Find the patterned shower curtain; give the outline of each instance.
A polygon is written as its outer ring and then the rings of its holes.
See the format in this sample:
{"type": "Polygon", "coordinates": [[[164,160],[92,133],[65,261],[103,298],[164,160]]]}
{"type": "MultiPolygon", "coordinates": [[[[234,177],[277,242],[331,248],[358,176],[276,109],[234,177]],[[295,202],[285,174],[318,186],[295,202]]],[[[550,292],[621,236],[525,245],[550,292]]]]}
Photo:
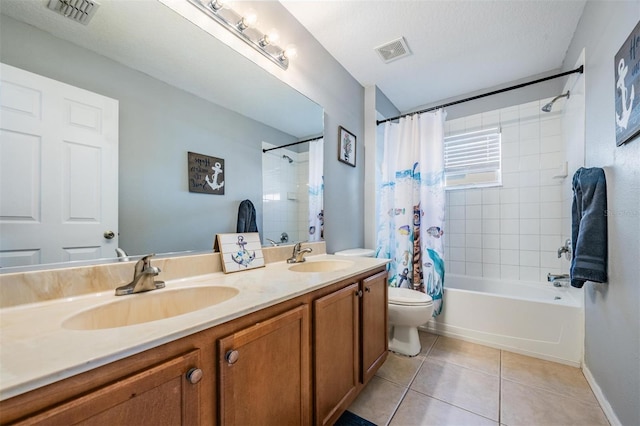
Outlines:
{"type": "Polygon", "coordinates": [[[405,287],[424,292],[432,297],[434,304],[434,317],[441,312],[445,271],[444,267],[443,244],[445,209],[444,178],[444,127],[445,111],[439,110],[434,113],[425,113],[401,118],[399,123],[385,123],[383,151],[379,193],[377,257],[391,259],[389,266],[389,285],[393,287],[405,287]]]}
{"type": "Polygon", "coordinates": [[[308,241],[319,241],[323,239],[323,226],[324,222],[323,213],[323,159],[324,147],[323,138],[315,141],[310,142],[309,151],[309,185],[308,189],[309,199],[309,230],[308,241]]]}

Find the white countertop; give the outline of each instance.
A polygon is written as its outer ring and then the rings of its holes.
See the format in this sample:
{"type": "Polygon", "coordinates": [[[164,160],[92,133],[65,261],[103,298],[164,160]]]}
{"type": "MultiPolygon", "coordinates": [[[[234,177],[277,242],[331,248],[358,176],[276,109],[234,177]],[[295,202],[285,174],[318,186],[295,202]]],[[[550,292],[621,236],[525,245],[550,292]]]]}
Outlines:
{"type": "MultiPolygon", "coordinates": [[[[307,257],[308,262],[339,259],[354,262],[348,268],[334,272],[294,272],[289,270],[290,265],[285,262],[270,263],[266,267],[226,275],[221,272],[175,280],[166,281],[166,289],[212,285],[233,287],[239,290],[238,295],[224,302],[202,309],[170,318],[122,327],[97,330],[69,330],[62,327],[62,322],[81,311],[130,296],[115,297],[112,291],[0,309],[0,401],[29,391],[206,329],[337,282],[377,268],[388,263],[386,259],[318,255],[307,257]]],[[[141,294],[132,297],[145,297],[141,294]]]]}

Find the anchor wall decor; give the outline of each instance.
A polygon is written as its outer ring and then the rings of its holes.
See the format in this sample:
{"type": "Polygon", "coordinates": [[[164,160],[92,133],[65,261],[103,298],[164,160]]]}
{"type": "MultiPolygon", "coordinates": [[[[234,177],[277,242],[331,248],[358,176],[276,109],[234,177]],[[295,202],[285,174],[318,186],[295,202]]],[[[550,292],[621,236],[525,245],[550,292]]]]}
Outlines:
{"type": "Polygon", "coordinates": [[[616,137],[616,145],[619,146],[632,140],[640,133],[640,100],[636,95],[635,87],[640,87],[640,21],[635,27],[616,55],[614,60],[615,90],[615,115],[616,137]]]}
{"type": "Polygon", "coordinates": [[[188,152],[188,182],[189,192],[205,193],[219,195],[224,195],[225,184],[224,175],[224,159],[204,155],[191,152],[188,152]]]}

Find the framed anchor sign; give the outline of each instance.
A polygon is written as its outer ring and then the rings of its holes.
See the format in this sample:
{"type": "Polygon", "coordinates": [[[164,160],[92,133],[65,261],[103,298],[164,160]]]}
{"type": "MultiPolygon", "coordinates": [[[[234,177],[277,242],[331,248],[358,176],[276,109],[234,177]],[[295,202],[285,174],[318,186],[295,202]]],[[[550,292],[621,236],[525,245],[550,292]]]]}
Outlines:
{"type": "Polygon", "coordinates": [[[619,146],[630,141],[640,133],[640,21],[635,27],[618,52],[615,56],[614,64],[615,82],[615,115],[616,137],[616,146],[619,146]]]}
{"type": "Polygon", "coordinates": [[[218,195],[224,195],[225,191],[224,164],[224,159],[204,155],[191,152],[188,152],[188,182],[189,192],[204,193],[218,195]]]}

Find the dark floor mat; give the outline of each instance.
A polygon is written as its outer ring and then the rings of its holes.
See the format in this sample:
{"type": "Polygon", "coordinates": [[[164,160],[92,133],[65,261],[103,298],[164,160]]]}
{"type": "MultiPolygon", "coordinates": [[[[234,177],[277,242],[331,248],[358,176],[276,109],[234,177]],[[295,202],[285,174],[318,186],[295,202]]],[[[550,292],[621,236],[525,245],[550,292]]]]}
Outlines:
{"type": "Polygon", "coordinates": [[[346,410],[333,426],[376,426],[375,424],[352,413],[346,410]]]}

